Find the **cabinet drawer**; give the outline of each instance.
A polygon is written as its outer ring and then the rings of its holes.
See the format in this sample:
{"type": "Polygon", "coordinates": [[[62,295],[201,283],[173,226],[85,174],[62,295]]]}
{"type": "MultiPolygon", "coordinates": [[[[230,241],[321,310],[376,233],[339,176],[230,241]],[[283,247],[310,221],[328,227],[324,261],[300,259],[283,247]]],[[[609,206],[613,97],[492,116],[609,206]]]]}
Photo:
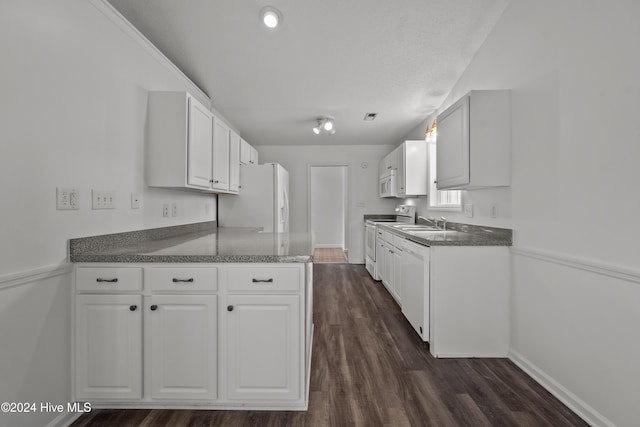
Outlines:
{"type": "Polygon", "coordinates": [[[151,290],[156,291],[217,291],[218,273],[218,268],[189,268],[173,268],[175,267],[163,268],[160,267],[156,268],[151,268],[147,270],[147,274],[151,290]]]}
{"type": "Polygon", "coordinates": [[[401,249],[402,247],[402,243],[406,240],[405,238],[398,235],[393,234],[392,237],[392,243],[396,248],[401,249]]]}
{"type": "Polygon", "coordinates": [[[130,267],[125,268],[115,267],[78,267],[76,270],[76,289],[83,291],[107,291],[111,292],[132,291],[138,291],[142,290],[142,269],[130,267]]]}
{"type": "Polygon", "coordinates": [[[243,291],[247,290],[256,291],[299,291],[301,283],[301,269],[293,267],[256,267],[230,267],[228,270],[228,291],[243,291]]]}

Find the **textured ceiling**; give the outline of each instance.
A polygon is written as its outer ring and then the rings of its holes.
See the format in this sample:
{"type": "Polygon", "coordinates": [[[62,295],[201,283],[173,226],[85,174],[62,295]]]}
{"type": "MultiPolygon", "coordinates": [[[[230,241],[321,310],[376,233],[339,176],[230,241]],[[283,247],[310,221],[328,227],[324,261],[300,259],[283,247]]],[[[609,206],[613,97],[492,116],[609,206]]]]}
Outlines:
{"type": "Polygon", "coordinates": [[[509,0],[254,0],[109,0],[115,7],[190,78],[210,96],[214,107],[232,123],[246,140],[255,145],[346,144],[396,144],[440,105],[500,16],[509,0]],[[266,4],[277,8],[283,13],[283,26],[270,32],[259,21],[259,12],[266,4]],[[317,116],[335,116],[337,131],[335,135],[313,135],[311,129],[317,116]],[[362,121],[366,112],[378,112],[375,122],[362,121]]]}

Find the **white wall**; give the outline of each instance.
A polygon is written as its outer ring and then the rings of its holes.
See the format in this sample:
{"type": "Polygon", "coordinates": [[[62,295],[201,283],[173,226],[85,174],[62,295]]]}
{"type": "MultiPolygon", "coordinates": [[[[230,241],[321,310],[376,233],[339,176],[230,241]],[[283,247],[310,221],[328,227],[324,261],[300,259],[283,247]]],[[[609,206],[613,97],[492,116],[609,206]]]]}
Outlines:
{"type": "Polygon", "coordinates": [[[345,248],[346,202],[347,166],[311,166],[309,170],[310,188],[310,210],[311,230],[315,235],[315,241],[316,247],[337,248],[345,248]]]}
{"type": "Polygon", "coordinates": [[[306,232],[308,228],[308,202],[307,195],[308,189],[307,172],[308,164],[335,163],[349,165],[348,187],[349,200],[347,208],[348,216],[346,243],[348,251],[349,263],[364,263],[364,214],[373,214],[392,213],[397,201],[378,198],[377,186],[378,178],[378,164],[381,158],[393,150],[393,146],[356,145],[348,146],[303,145],[299,146],[257,146],[261,163],[278,162],[290,173],[290,202],[291,216],[290,229],[294,232],[306,232]]]}
{"type": "MultiPolygon", "coordinates": [[[[2,77],[0,81],[0,197],[2,201],[0,246],[0,401],[27,401],[65,403],[70,399],[70,273],[54,266],[66,263],[68,238],[211,220],[215,218],[215,197],[201,194],[146,188],[144,180],[144,148],[147,92],[151,90],[185,90],[191,87],[180,75],[144,49],[88,1],[3,0],[0,4],[0,51],[2,55],[2,77]],[[55,186],[80,188],[81,209],[77,211],[55,211],[55,186]],[[91,188],[115,190],[117,199],[117,210],[91,211],[90,192],[91,188]],[[177,202],[180,208],[178,218],[161,218],[161,204],[177,202]],[[130,192],[142,192],[143,208],[135,211],[130,208],[130,192]],[[25,280],[19,279],[32,273],[39,273],[25,280]]],[[[0,426],[44,425],[57,414],[22,415],[9,420],[0,413],[0,426]]]]}
{"type": "Polygon", "coordinates": [[[637,45],[640,38],[640,3],[634,1],[568,0],[562,2],[513,0],[447,99],[440,111],[471,89],[512,89],[513,178],[511,188],[465,192],[464,203],[474,203],[474,219],[450,213],[444,215],[458,221],[514,228],[515,243],[513,261],[511,356],[595,425],[635,426],[640,418],[640,364],[637,359],[640,352],[640,273],[639,170],[640,148],[640,52],[637,45]],[[490,218],[489,207],[494,201],[500,205],[500,218],[490,218]]]}

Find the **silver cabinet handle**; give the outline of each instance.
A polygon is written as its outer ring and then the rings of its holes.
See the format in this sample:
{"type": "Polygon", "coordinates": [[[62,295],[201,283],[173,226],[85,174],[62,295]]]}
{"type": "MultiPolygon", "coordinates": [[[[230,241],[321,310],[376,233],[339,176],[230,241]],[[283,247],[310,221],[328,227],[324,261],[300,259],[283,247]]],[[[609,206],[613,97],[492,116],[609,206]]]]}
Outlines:
{"type": "Polygon", "coordinates": [[[184,279],[173,278],[172,281],[174,283],[190,283],[194,282],[194,278],[184,279]]]}
{"type": "Polygon", "coordinates": [[[273,278],[265,279],[259,279],[253,278],[252,281],[254,283],[271,283],[275,280],[273,278]]]}
{"type": "Polygon", "coordinates": [[[99,283],[116,283],[118,282],[118,278],[107,279],[103,278],[98,278],[95,280],[99,283]]]}

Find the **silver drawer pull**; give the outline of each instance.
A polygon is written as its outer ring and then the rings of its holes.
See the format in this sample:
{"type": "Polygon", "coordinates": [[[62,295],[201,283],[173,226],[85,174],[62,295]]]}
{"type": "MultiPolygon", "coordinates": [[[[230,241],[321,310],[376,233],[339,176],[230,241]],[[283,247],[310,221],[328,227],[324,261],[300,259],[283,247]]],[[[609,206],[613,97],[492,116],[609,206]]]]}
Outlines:
{"type": "Polygon", "coordinates": [[[273,278],[265,279],[259,279],[253,278],[252,281],[254,283],[271,283],[275,280],[273,278]]]}
{"type": "Polygon", "coordinates": [[[118,278],[106,279],[102,278],[98,278],[95,280],[99,283],[116,283],[118,282],[118,278]]]}
{"type": "Polygon", "coordinates": [[[194,282],[194,278],[184,279],[173,278],[172,281],[174,283],[190,283],[194,282]]]}

